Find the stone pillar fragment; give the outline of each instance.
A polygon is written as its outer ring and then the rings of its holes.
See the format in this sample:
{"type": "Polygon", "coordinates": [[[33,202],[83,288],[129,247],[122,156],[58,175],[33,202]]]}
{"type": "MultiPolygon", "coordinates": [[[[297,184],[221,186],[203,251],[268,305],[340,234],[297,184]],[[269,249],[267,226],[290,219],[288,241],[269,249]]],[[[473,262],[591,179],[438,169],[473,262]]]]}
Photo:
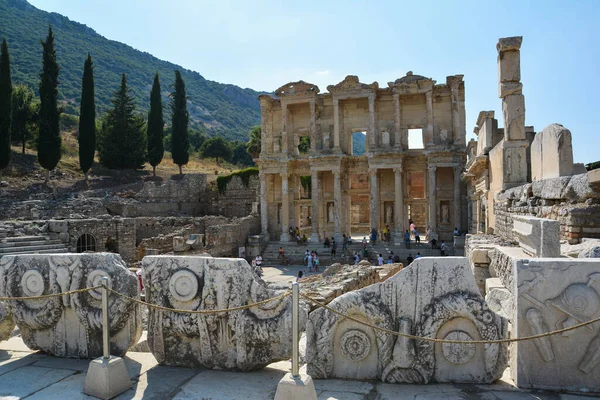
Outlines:
{"type": "Polygon", "coordinates": [[[341,243],[342,238],[341,225],[341,219],[342,211],[341,207],[342,205],[342,197],[341,182],[340,171],[333,171],[334,177],[334,237],[337,242],[341,243]]]}
{"type": "Polygon", "coordinates": [[[454,223],[455,227],[461,230],[461,217],[462,219],[461,212],[462,205],[461,196],[461,168],[458,166],[454,166],[454,205],[453,203],[454,210],[454,223]]]}
{"type": "Polygon", "coordinates": [[[379,221],[379,195],[377,169],[369,169],[370,181],[370,224],[371,229],[378,229],[379,221]]]}
{"type": "Polygon", "coordinates": [[[317,141],[316,114],[316,103],[313,99],[309,102],[310,112],[310,132],[311,138],[310,147],[311,153],[315,153],[317,148],[317,141]]]}
{"type": "Polygon", "coordinates": [[[404,210],[402,172],[402,168],[394,168],[394,176],[395,180],[394,193],[394,222],[395,242],[400,243],[402,242],[403,229],[405,225],[403,212],[404,210]]]}
{"type": "Polygon", "coordinates": [[[436,175],[437,167],[430,165],[428,169],[428,191],[429,221],[429,225],[431,229],[432,234],[437,231],[437,203],[436,194],[437,190],[436,185],[436,175]]]}
{"type": "Polygon", "coordinates": [[[285,242],[290,241],[289,232],[289,197],[288,176],[287,172],[280,174],[282,181],[282,213],[281,217],[282,231],[280,241],[285,242]]]}
{"type": "Polygon", "coordinates": [[[334,152],[340,152],[340,133],[339,110],[339,101],[336,97],[333,100],[333,106],[334,128],[334,152]]]}
{"type": "Polygon", "coordinates": [[[312,227],[311,242],[315,243],[319,243],[319,222],[318,224],[319,216],[319,210],[318,187],[318,171],[311,171],[311,223],[312,227]]]}
{"type": "Polygon", "coordinates": [[[287,104],[282,104],[282,110],[281,123],[282,127],[281,136],[281,149],[282,153],[287,154],[288,152],[288,144],[287,129],[287,125],[288,113],[287,104]]]}
{"type": "Polygon", "coordinates": [[[267,191],[267,182],[265,173],[261,172],[259,175],[260,202],[261,227],[261,232],[263,235],[268,234],[268,214],[267,191]]]}
{"type": "Polygon", "coordinates": [[[434,145],[433,136],[433,113],[432,94],[432,90],[430,90],[425,93],[426,99],[426,119],[427,123],[426,128],[426,146],[430,146],[434,145]]]}

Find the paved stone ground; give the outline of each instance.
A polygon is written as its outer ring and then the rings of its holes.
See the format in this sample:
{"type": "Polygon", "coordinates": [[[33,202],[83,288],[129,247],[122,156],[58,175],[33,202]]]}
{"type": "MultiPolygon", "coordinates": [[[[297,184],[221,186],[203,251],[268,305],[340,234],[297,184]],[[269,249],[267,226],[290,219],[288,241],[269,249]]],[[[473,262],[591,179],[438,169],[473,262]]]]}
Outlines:
{"type": "MultiPolygon", "coordinates": [[[[219,400],[269,400],[274,398],[278,382],[290,368],[290,362],[275,363],[258,372],[240,373],[159,366],[151,353],[129,352],[124,360],[134,387],[116,398],[120,400],[128,399],[219,400]]],[[[0,343],[0,399],[57,400],[94,399],[81,393],[89,364],[89,360],[61,359],[28,350],[18,337],[0,343]]],[[[521,391],[513,386],[506,373],[502,380],[491,385],[434,384],[430,385],[396,385],[372,382],[337,380],[315,380],[318,400],[399,400],[410,399],[427,400],[448,399],[517,400],[521,399],[580,400],[595,397],[578,395],[546,392],[529,392],[521,391]]]]}

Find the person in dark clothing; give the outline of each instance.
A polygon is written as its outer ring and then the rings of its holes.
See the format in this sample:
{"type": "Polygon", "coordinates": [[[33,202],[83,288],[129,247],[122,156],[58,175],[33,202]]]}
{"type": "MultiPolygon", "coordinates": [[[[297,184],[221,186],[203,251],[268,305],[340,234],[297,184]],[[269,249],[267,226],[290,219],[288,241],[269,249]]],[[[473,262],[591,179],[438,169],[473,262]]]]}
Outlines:
{"type": "Polygon", "coordinates": [[[409,252],[409,256],[407,258],[407,265],[410,265],[413,261],[414,260],[411,254],[409,252]]]}

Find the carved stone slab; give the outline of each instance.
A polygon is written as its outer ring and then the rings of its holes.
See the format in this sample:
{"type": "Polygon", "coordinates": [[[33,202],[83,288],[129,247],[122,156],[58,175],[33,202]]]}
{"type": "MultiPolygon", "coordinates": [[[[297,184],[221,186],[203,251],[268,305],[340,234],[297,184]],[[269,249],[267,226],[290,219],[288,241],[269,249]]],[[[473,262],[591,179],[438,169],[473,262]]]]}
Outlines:
{"type": "MultiPolygon", "coordinates": [[[[103,355],[102,326],[101,288],[97,290],[44,299],[11,301],[7,302],[15,322],[20,329],[23,341],[31,350],[40,350],[58,357],[84,358],[95,358],[103,355]]],[[[138,282],[135,275],[129,271],[119,255],[110,253],[94,253],[90,254],[25,255],[5,256],[0,259],[0,296],[15,297],[38,296],[71,291],[99,285],[101,277],[108,276],[111,288],[130,297],[139,298],[138,282]]],[[[123,356],[132,345],[136,343],[141,335],[141,315],[139,307],[136,303],[111,295],[109,301],[111,348],[111,356],[123,356]]]]}
{"type": "MultiPolygon", "coordinates": [[[[273,362],[291,358],[291,315],[292,309],[291,296],[286,298],[247,309],[214,315],[184,314],[150,308],[149,313],[148,344],[158,362],[165,365],[246,371],[259,369],[273,362]]],[[[211,258],[188,256],[150,256],[143,259],[147,301],[165,307],[189,310],[211,310],[232,308],[257,302],[274,297],[281,293],[267,288],[244,259],[211,258]]],[[[302,310],[300,326],[304,326],[307,312],[302,310]]]]}
{"type": "MultiPolygon", "coordinates": [[[[379,379],[385,382],[396,383],[460,382],[489,383],[499,378],[507,365],[507,346],[495,344],[487,346],[476,344],[442,344],[425,341],[417,341],[385,333],[339,316],[327,310],[318,309],[310,313],[307,325],[307,348],[308,374],[315,378],[379,379]]],[[[341,296],[329,303],[332,308],[378,327],[423,337],[462,340],[492,340],[506,337],[506,321],[488,308],[477,287],[467,259],[462,257],[445,257],[441,258],[420,258],[386,281],[341,296]]]]}
{"type": "Polygon", "coordinates": [[[8,308],[5,302],[0,302],[0,341],[6,340],[10,338],[15,326],[12,317],[8,308]]]}
{"type": "Polygon", "coordinates": [[[520,247],[527,253],[535,257],[560,257],[560,222],[556,220],[526,216],[513,216],[513,233],[519,242],[520,247]]]}
{"type": "MultiPolygon", "coordinates": [[[[600,262],[592,259],[533,259],[514,261],[514,288],[516,308],[515,330],[518,337],[539,334],[575,325],[596,318],[600,316],[600,262]]],[[[531,341],[513,343],[515,356],[511,358],[511,371],[517,386],[528,388],[581,390],[585,389],[600,392],[600,322],[587,327],[531,341]]]]}

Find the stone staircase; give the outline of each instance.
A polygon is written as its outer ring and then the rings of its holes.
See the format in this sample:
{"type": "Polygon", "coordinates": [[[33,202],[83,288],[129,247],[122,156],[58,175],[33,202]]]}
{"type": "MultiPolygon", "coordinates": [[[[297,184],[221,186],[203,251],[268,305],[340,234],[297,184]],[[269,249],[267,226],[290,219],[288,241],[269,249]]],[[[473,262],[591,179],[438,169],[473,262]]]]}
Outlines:
{"type": "Polygon", "coordinates": [[[0,257],[5,255],[28,254],[40,254],[63,253],[67,253],[68,249],[62,241],[58,240],[52,240],[44,236],[31,236],[9,237],[5,237],[5,232],[0,232],[0,257]]]}
{"type": "MultiPolygon", "coordinates": [[[[315,244],[310,242],[304,245],[298,245],[294,242],[285,242],[273,241],[269,242],[262,254],[264,266],[277,266],[282,265],[278,256],[279,248],[283,246],[289,265],[302,265],[306,248],[311,251],[316,250],[319,255],[320,266],[325,267],[337,262],[342,263],[353,263],[353,255],[356,250],[363,260],[363,256],[362,245],[360,241],[353,240],[351,244],[348,245],[348,249],[345,255],[342,253],[341,244],[338,244],[336,258],[331,258],[331,248],[325,248],[322,243],[315,244]]],[[[386,261],[391,251],[395,254],[399,255],[401,262],[406,263],[406,260],[410,253],[414,259],[419,252],[422,257],[440,257],[440,249],[431,249],[430,245],[425,243],[419,244],[411,243],[411,249],[406,249],[404,245],[396,246],[392,243],[378,242],[374,245],[369,243],[367,245],[368,257],[371,262],[375,263],[380,253],[386,261]]],[[[451,246],[447,245],[446,255],[453,255],[454,252],[451,246]]]]}

